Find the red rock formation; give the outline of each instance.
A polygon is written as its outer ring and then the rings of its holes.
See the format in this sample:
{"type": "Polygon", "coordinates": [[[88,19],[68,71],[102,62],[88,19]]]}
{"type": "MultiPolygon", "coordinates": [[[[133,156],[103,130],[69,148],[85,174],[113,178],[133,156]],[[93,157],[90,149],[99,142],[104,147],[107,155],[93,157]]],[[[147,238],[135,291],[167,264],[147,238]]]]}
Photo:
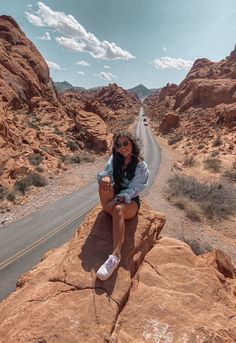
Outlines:
{"type": "Polygon", "coordinates": [[[159,131],[164,135],[170,132],[170,130],[179,126],[179,116],[173,113],[168,113],[164,118],[161,123],[159,127],[159,131]]]}
{"type": "Polygon", "coordinates": [[[219,136],[226,129],[234,130],[236,126],[235,112],[236,92],[236,66],[235,49],[230,55],[223,60],[218,62],[212,62],[205,58],[196,60],[186,77],[179,86],[173,85],[169,85],[163,88],[160,94],[154,100],[147,99],[146,103],[149,107],[148,112],[152,119],[160,125],[161,122],[168,112],[173,112],[180,117],[181,123],[179,127],[175,129],[175,133],[193,139],[196,147],[199,143],[208,142],[211,137],[219,136]]]}
{"type": "Polygon", "coordinates": [[[46,342],[54,343],[77,342],[118,342],[122,343],[143,342],[212,342],[233,343],[236,338],[236,312],[235,305],[236,271],[229,258],[219,249],[202,255],[196,256],[187,244],[178,240],[164,237],[156,240],[164,224],[165,220],[163,216],[151,210],[143,201],[138,217],[126,222],[126,233],[120,266],[107,281],[102,282],[96,278],[95,272],[110,252],[112,247],[111,226],[111,218],[98,207],[90,212],[72,239],[66,244],[45,254],[43,261],[19,279],[17,290],[0,304],[0,340],[7,343],[46,342]]]}
{"type": "Polygon", "coordinates": [[[135,97],[116,85],[112,85],[93,92],[81,91],[74,91],[66,92],[58,97],[50,77],[48,66],[38,50],[19,27],[13,18],[6,16],[0,16],[0,187],[7,188],[10,193],[16,181],[28,174],[37,167],[28,162],[31,155],[37,153],[42,157],[41,169],[45,176],[52,177],[65,167],[61,160],[67,160],[75,154],[70,148],[71,143],[78,148],[77,154],[85,148],[90,150],[94,153],[106,152],[109,146],[111,138],[111,121],[128,120],[129,116],[134,117],[138,110],[139,103],[135,97]],[[88,111],[82,113],[81,110],[88,111]]]}
{"type": "Polygon", "coordinates": [[[139,271],[137,280],[131,291],[130,297],[124,309],[120,314],[116,323],[116,327],[112,335],[113,342],[166,342],[170,343],[181,342],[216,342],[233,343],[236,339],[236,328],[235,289],[236,285],[235,268],[223,252],[215,251],[196,257],[188,245],[180,241],[168,238],[162,238],[146,256],[143,264],[139,271]]]}
{"type": "Polygon", "coordinates": [[[126,235],[122,253],[123,257],[119,267],[114,273],[111,278],[104,282],[96,279],[95,272],[110,252],[112,247],[111,224],[111,218],[98,207],[89,214],[70,242],[46,255],[45,259],[30,272],[26,273],[19,281],[17,290],[0,304],[0,340],[7,343],[24,342],[55,342],[59,343],[72,342],[103,342],[108,339],[113,328],[117,317],[127,300],[132,283],[132,279],[147,253],[152,247],[164,224],[165,220],[163,216],[150,210],[148,206],[143,203],[138,216],[126,222],[126,235]]]}

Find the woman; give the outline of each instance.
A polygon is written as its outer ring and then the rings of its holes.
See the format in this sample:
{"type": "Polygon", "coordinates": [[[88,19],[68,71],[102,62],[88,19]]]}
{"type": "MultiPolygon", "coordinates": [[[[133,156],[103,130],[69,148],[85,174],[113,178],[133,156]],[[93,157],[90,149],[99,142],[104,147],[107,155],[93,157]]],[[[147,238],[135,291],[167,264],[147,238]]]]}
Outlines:
{"type": "Polygon", "coordinates": [[[108,279],[119,264],[121,257],[121,248],[124,240],[125,220],[133,218],[136,214],[140,206],[139,193],[147,186],[149,174],[147,165],[140,156],[140,150],[136,141],[136,140],[130,132],[122,131],[114,135],[113,141],[112,154],[108,161],[104,171],[97,174],[97,180],[99,184],[99,194],[103,210],[112,216],[113,242],[113,252],[104,263],[97,271],[97,277],[102,280],[108,279]]]}

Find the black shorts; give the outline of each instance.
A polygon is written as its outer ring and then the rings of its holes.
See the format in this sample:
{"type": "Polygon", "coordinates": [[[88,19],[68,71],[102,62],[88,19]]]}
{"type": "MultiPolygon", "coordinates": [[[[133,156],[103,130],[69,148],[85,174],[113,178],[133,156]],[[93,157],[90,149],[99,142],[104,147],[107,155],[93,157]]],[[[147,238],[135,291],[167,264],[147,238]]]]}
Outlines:
{"type": "Polygon", "coordinates": [[[137,196],[131,199],[131,201],[134,201],[137,205],[139,210],[140,206],[140,200],[139,196],[137,196]]]}

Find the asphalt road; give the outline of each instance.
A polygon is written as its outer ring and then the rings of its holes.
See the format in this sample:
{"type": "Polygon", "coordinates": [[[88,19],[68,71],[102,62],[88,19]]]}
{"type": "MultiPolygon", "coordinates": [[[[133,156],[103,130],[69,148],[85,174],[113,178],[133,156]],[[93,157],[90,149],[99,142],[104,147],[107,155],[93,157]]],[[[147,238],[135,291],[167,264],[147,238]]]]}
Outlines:
{"type": "MultiPolygon", "coordinates": [[[[31,269],[36,264],[40,261],[43,254],[47,251],[61,245],[69,240],[83,220],[85,216],[99,201],[96,180],[84,188],[69,195],[48,206],[37,211],[31,215],[11,224],[0,228],[0,301],[6,297],[15,290],[16,282],[20,275],[31,269]]],[[[142,107],[139,113],[139,120],[137,124],[136,133],[142,143],[142,152],[150,171],[150,179],[149,186],[141,195],[145,196],[152,184],[159,167],[161,158],[161,153],[153,137],[149,125],[145,126],[145,115],[142,107]]]]}

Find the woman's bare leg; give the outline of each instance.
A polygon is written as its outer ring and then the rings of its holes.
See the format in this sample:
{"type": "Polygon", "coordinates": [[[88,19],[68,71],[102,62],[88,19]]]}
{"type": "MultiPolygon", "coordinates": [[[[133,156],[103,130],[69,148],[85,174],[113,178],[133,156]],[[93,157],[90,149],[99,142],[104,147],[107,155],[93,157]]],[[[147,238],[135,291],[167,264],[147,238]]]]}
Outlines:
{"type": "Polygon", "coordinates": [[[128,204],[125,203],[114,205],[112,209],[106,209],[106,204],[114,198],[114,191],[112,187],[107,191],[104,191],[100,185],[99,187],[99,194],[101,203],[103,208],[105,212],[109,213],[112,217],[113,242],[113,250],[112,254],[120,258],[121,253],[121,249],[124,239],[125,224],[125,220],[133,218],[136,214],[138,209],[137,205],[133,200],[128,204]]]}
{"type": "Polygon", "coordinates": [[[112,255],[116,255],[119,259],[121,256],[121,250],[124,239],[125,225],[125,219],[129,219],[133,218],[136,214],[138,209],[137,204],[134,202],[132,200],[130,204],[119,204],[114,206],[112,210],[113,232],[113,250],[112,255]]]}

